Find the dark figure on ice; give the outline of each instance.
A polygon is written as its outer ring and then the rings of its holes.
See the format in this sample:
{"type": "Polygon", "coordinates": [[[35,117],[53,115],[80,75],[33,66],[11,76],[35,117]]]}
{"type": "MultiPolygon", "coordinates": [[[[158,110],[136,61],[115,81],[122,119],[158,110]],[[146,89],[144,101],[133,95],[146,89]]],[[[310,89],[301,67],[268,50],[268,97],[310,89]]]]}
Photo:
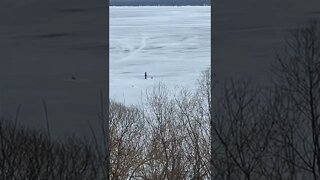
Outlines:
{"type": "Polygon", "coordinates": [[[76,79],[75,75],[72,75],[71,79],[73,80],[77,80],[76,79]]]}
{"type": "Polygon", "coordinates": [[[147,79],[147,73],[145,71],[145,79],[147,79]]]}

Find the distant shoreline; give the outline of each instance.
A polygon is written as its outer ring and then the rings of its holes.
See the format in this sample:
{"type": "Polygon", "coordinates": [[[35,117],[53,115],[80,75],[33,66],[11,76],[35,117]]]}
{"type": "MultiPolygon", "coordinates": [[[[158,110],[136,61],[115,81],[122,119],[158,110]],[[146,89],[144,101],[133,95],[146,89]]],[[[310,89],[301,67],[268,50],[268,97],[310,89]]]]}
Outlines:
{"type": "Polygon", "coordinates": [[[109,3],[110,6],[209,6],[213,3],[209,0],[110,0],[109,3]]]}
{"type": "Polygon", "coordinates": [[[109,5],[109,7],[208,7],[208,6],[210,7],[211,5],[109,5]]]}
{"type": "Polygon", "coordinates": [[[118,7],[116,8],[121,7],[209,7],[212,5],[180,5],[182,6],[178,5],[180,6],[176,5],[178,6],[168,5],[140,5],[142,6],[135,5],[131,6],[119,5],[115,5],[111,6],[111,5],[108,7],[118,7]]]}

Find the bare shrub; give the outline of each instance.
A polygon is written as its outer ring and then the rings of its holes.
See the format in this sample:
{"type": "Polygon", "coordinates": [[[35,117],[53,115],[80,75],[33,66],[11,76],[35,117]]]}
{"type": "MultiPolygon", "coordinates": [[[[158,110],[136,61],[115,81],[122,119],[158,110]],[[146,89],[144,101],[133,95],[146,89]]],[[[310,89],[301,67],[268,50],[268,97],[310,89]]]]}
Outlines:
{"type": "Polygon", "coordinates": [[[97,162],[98,158],[90,143],[75,137],[70,137],[66,142],[56,142],[50,139],[47,134],[39,131],[32,131],[21,127],[19,128],[6,121],[0,121],[0,151],[1,149],[0,158],[0,175],[1,179],[98,179],[102,177],[99,174],[101,167],[97,162]]]}

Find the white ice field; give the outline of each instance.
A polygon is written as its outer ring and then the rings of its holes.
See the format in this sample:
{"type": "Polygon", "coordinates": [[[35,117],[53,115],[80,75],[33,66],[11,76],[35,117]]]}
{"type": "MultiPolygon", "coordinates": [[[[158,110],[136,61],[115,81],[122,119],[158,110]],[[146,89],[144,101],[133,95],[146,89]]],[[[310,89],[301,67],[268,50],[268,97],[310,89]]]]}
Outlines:
{"type": "Polygon", "coordinates": [[[177,7],[147,6],[145,7],[110,7],[110,28],[109,33],[110,55],[109,67],[110,65],[109,87],[110,91],[109,98],[127,104],[137,104],[145,99],[146,90],[152,88],[161,81],[170,89],[181,87],[192,89],[195,87],[196,81],[200,76],[201,72],[210,67],[211,39],[210,6],[183,6],[177,7]],[[144,78],[144,72],[147,72],[149,78],[144,78]]]}

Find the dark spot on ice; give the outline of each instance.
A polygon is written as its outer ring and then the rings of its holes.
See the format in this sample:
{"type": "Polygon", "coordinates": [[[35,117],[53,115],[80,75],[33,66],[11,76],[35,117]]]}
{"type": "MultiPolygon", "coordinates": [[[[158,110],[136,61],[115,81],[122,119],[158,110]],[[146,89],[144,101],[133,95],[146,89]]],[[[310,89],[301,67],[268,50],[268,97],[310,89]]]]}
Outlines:
{"type": "Polygon", "coordinates": [[[73,76],[72,74],[71,78],[72,80],[76,80],[77,79],[74,74],[73,76]]]}
{"type": "Polygon", "coordinates": [[[183,37],[182,40],[183,41],[185,41],[189,39],[187,37],[183,37]]]}
{"type": "Polygon", "coordinates": [[[133,66],[142,65],[140,63],[128,63],[129,66],[133,66]]]}
{"type": "Polygon", "coordinates": [[[48,33],[50,34],[45,34],[33,36],[36,38],[51,38],[64,37],[74,35],[74,33],[48,33]]]}
{"type": "Polygon", "coordinates": [[[151,50],[165,48],[162,46],[152,46],[145,48],[145,50],[151,50]]]}
{"type": "Polygon", "coordinates": [[[199,49],[196,47],[187,47],[186,49],[192,50],[193,49],[199,49]]]}
{"type": "Polygon", "coordinates": [[[47,33],[45,34],[28,35],[25,34],[23,35],[12,36],[12,38],[17,39],[15,38],[20,39],[47,39],[54,38],[65,37],[75,35],[75,33],[47,33]]]}

